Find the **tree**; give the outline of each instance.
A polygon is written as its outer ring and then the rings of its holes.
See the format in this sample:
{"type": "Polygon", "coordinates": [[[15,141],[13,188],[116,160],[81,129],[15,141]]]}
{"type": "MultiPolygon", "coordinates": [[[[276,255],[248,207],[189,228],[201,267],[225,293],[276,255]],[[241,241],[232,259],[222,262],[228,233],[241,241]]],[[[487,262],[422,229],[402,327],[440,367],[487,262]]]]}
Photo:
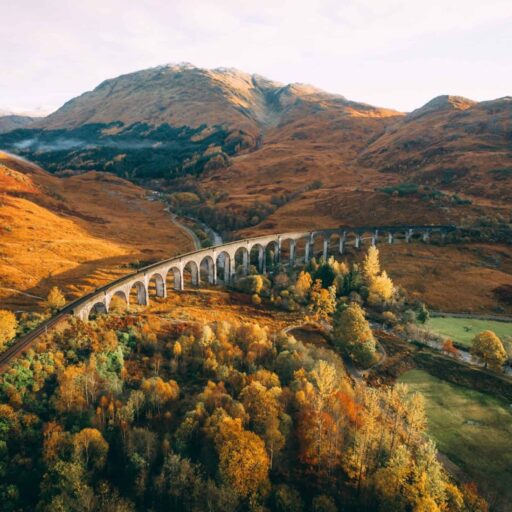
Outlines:
{"type": "Polygon", "coordinates": [[[54,286],[51,289],[47,297],[46,303],[49,309],[53,312],[57,311],[63,307],[66,303],[66,299],[61,291],[58,287],[54,286]]]}
{"type": "Polygon", "coordinates": [[[159,414],[162,407],[175,400],[179,397],[179,387],[175,380],[170,380],[167,382],[163,381],[160,377],[155,377],[148,379],[144,379],[141,385],[142,392],[144,392],[149,403],[153,405],[153,406],[159,414]]]}
{"type": "Polygon", "coordinates": [[[381,271],[379,256],[379,252],[376,246],[370,246],[363,262],[362,271],[364,281],[368,289],[368,300],[370,304],[377,304],[388,301],[393,297],[394,289],[393,283],[385,271],[381,271]]]}
{"type": "Polygon", "coordinates": [[[311,288],[312,284],[312,279],[311,275],[307,272],[301,271],[299,275],[295,284],[295,291],[299,299],[304,299],[309,292],[311,288]]]}
{"type": "Polygon", "coordinates": [[[243,278],[238,281],[238,285],[243,292],[250,294],[259,294],[262,290],[264,286],[264,281],[262,275],[256,274],[258,275],[251,275],[243,278]]]}
{"type": "Polygon", "coordinates": [[[322,288],[322,281],[317,278],[310,292],[310,300],[309,309],[315,318],[321,320],[326,319],[335,311],[336,305],[336,290],[335,286],[332,286],[328,289],[322,288]]]}
{"type": "Polygon", "coordinates": [[[368,289],[369,294],[368,297],[370,304],[378,304],[382,302],[387,302],[391,300],[393,296],[394,292],[394,284],[385,271],[384,271],[379,275],[375,276],[371,282],[368,289]]]}
{"type": "Polygon", "coordinates": [[[429,320],[430,315],[428,310],[425,305],[425,304],[422,303],[419,308],[417,312],[416,318],[419,323],[424,324],[429,320]]]}
{"type": "Polygon", "coordinates": [[[216,447],[219,455],[219,470],[222,477],[240,496],[245,497],[255,494],[260,487],[268,481],[269,461],[263,440],[254,433],[243,429],[240,418],[233,419],[227,416],[221,422],[215,440],[216,447]]]}
{"type": "Polygon", "coordinates": [[[281,393],[281,387],[273,387],[269,390],[261,383],[257,381],[253,381],[243,389],[240,395],[240,400],[249,416],[251,429],[264,439],[270,458],[270,466],[272,466],[274,455],[285,445],[285,439],[279,428],[280,424],[279,417],[282,408],[278,400],[281,393]]]}
{"type": "Polygon", "coordinates": [[[459,358],[459,352],[455,346],[454,345],[452,340],[450,339],[446,339],[443,344],[442,349],[445,352],[449,355],[455,358],[459,358]]]}
{"type": "Polygon", "coordinates": [[[476,335],[472,342],[471,351],[472,355],[482,360],[484,363],[485,368],[490,367],[495,370],[500,369],[507,359],[507,354],[499,337],[493,332],[493,331],[487,330],[476,335]]]}
{"type": "Polygon", "coordinates": [[[17,323],[15,315],[10,311],[4,310],[0,310],[0,349],[8,341],[14,337],[16,333],[17,323]]]}
{"type": "Polygon", "coordinates": [[[348,307],[340,305],[335,313],[333,321],[333,337],[336,345],[340,348],[345,351],[358,363],[364,366],[370,365],[375,358],[376,342],[368,322],[365,317],[364,312],[358,303],[351,302],[348,307]]]}
{"type": "Polygon", "coordinates": [[[83,462],[84,466],[87,468],[101,469],[105,464],[109,446],[99,430],[92,428],[85,428],[73,436],[73,444],[76,457],[83,462]]]}
{"type": "Polygon", "coordinates": [[[362,272],[365,282],[369,287],[371,283],[380,273],[379,251],[375,245],[370,246],[363,262],[362,268],[362,272]]]}

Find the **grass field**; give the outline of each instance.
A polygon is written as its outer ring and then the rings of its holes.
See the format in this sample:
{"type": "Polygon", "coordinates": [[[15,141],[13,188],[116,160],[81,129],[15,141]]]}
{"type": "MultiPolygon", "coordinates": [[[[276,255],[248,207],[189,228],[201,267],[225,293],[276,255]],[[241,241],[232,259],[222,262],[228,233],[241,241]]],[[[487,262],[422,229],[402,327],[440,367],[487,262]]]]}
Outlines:
{"type": "Polygon", "coordinates": [[[469,478],[473,479],[493,495],[497,494],[510,503],[512,499],[512,405],[486,394],[440,380],[421,370],[412,370],[403,374],[399,380],[408,384],[411,390],[421,392],[425,397],[429,431],[438,444],[438,448],[465,472],[469,478]]]}
{"type": "Polygon", "coordinates": [[[448,317],[437,317],[431,318],[426,325],[433,331],[443,336],[449,337],[465,346],[470,347],[473,338],[480,332],[486,330],[493,330],[502,340],[508,337],[512,339],[512,322],[504,322],[498,321],[461,318],[446,316],[448,317]]]}

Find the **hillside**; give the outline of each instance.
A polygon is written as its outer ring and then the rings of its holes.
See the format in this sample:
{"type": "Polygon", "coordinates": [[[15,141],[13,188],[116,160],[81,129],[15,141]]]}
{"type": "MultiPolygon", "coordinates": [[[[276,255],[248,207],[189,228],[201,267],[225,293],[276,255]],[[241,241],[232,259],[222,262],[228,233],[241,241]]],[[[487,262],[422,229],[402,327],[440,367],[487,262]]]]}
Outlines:
{"type": "Polygon", "coordinates": [[[5,113],[0,110],[0,133],[3,133],[22,128],[29,126],[37,119],[29,116],[20,115],[5,113]]]}
{"type": "Polygon", "coordinates": [[[479,103],[464,98],[449,96],[441,96],[432,100],[423,107],[412,112],[399,121],[365,149],[359,158],[362,163],[385,173],[397,174],[404,180],[460,192],[475,197],[484,197],[506,203],[512,201],[512,96],[479,103]]]}
{"type": "Polygon", "coordinates": [[[93,173],[88,173],[66,179],[61,179],[50,175],[38,167],[0,152],[0,299],[4,307],[33,309],[38,297],[45,297],[50,287],[56,285],[64,290],[69,299],[131,270],[129,263],[160,259],[192,248],[191,240],[176,227],[160,203],[148,202],[145,191],[115,176],[93,173]]]}

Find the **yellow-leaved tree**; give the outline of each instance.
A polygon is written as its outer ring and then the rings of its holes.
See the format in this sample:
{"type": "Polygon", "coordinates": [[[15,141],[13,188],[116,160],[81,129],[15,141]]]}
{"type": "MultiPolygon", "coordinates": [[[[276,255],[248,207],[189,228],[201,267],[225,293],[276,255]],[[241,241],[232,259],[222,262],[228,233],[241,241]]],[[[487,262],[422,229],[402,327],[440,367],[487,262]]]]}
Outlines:
{"type": "Polygon", "coordinates": [[[336,344],[341,350],[346,352],[358,363],[363,366],[368,366],[375,360],[376,342],[369,324],[365,317],[364,311],[359,304],[353,302],[348,305],[340,304],[335,313],[333,319],[333,337],[336,344]]]}
{"type": "Polygon", "coordinates": [[[493,331],[487,330],[476,335],[472,342],[471,350],[471,354],[484,362],[484,366],[487,368],[488,366],[495,370],[500,369],[507,359],[507,354],[499,337],[493,332],[493,331]]]}
{"type": "Polygon", "coordinates": [[[227,416],[221,422],[215,442],[219,456],[219,469],[222,477],[238,495],[245,497],[252,495],[268,480],[269,460],[264,442],[258,435],[243,428],[240,418],[233,419],[227,416]]]}
{"type": "Polygon", "coordinates": [[[54,286],[51,289],[47,297],[46,303],[49,309],[54,312],[62,308],[66,304],[66,300],[62,292],[58,287],[54,286]]]}
{"type": "Polygon", "coordinates": [[[16,333],[17,323],[15,315],[10,311],[4,310],[0,310],[0,348],[2,348],[5,343],[10,340],[14,337],[16,333]]]}
{"type": "Polygon", "coordinates": [[[368,300],[370,304],[378,304],[384,302],[388,302],[393,297],[394,291],[394,286],[392,281],[384,270],[381,272],[379,252],[376,246],[370,246],[363,262],[362,271],[363,277],[368,290],[368,300]]]}
{"type": "Polygon", "coordinates": [[[300,299],[304,299],[310,290],[312,285],[312,279],[311,275],[307,272],[301,271],[299,275],[295,284],[295,290],[297,295],[300,299]]]}
{"type": "Polygon", "coordinates": [[[109,446],[103,437],[100,431],[94,428],[85,428],[73,436],[73,444],[75,456],[77,458],[83,462],[85,467],[88,468],[101,469],[105,464],[109,446]]]}

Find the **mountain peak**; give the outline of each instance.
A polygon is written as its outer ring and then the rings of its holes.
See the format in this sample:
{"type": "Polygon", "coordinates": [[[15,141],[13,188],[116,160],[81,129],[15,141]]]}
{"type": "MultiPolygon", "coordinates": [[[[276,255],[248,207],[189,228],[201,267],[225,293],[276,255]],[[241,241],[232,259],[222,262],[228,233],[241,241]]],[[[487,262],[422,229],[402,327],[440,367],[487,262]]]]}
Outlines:
{"type": "Polygon", "coordinates": [[[461,96],[447,95],[441,95],[434,98],[421,107],[408,114],[408,119],[414,119],[427,114],[444,111],[448,111],[465,110],[477,104],[477,102],[473,100],[461,96]]]}

